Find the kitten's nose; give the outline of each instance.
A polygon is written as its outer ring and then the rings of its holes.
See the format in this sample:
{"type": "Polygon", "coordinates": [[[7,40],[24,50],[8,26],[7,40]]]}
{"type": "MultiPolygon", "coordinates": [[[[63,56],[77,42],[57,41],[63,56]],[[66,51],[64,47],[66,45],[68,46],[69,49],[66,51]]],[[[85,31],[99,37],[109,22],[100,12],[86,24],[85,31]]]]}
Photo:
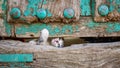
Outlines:
{"type": "Polygon", "coordinates": [[[63,47],[59,44],[58,43],[58,48],[62,48],[63,47]]]}

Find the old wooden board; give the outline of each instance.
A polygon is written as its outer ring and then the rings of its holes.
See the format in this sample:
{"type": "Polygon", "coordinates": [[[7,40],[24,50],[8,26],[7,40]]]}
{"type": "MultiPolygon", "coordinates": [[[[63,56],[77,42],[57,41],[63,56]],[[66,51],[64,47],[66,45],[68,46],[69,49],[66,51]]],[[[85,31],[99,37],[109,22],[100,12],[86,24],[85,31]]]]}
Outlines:
{"type": "Polygon", "coordinates": [[[49,46],[45,45],[31,45],[27,43],[23,43],[19,41],[12,41],[8,40],[8,41],[3,40],[1,41],[0,42],[0,53],[32,53],[34,57],[32,58],[34,58],[33,62],[29,64],[29,63],[25,66],[32,66],[34,68],[119,68],[120,66],[120,42],[106,43],[90,43],[82,44],[72,45],[68,47],[60,48],[58,48],[48,45],[49,46]],[[18,43],[17,46],[14,44],[18,43]],[[7,44],[8,43],[10,44],[7,44]]]}
{"type": "Polygon", "coordinates": [[[116,36],[120,36],[120,23],[118,22],[113,23],[113,22],[104,23],[98,22],[100,23],[96,22],[95,22],[89,17],[90,18],[86,17],[85,18],[81,18],[81,21],[80,21],[76,23],[67,24],[57,23],[51,23],[47,24],[43,23],[42,25],[42,23],[32,24],[27,25],[23,24],[25,25],[21,24],[17,24],[15,25],[15,29],[16,37],[39,37],[40,35],[40,30],[44,29],[45,28],[49,30],[50,36],[51,37],[67,37],[65,36],[72,37],[103,37],[116,36]]]}
{"type": "Polygon", "coordinates": [[[31,54],[0,54],[0,62],[32,62],[33,60],[33,55],[31,54]]]}
{"type": "Polygon", "coordinates": [[[94,20],[97,22],[112,22],[110,21],[115,22],[120,22],[120,0],[95,0],[96,2],[95,11],[95,15],[94,20]]]}
{"type": "Polygon", "coordinates": [[[35,0],[37,1],[31,0],[21,0],[23,1],[19,0],[7,0],[8,5],[7,5],[9,9],[8,8],[7,15],[7,21],[10,23],[33,23],[33,22],[38,20],[36,16],[36,12],[38,9],[39,8],[40,8],[42,0],[35,0]]]}
{"type": "MultiPolygon", "coordinates": [[[[106,1],[100,0],[102,1],[94,0],[70,0],[70,2],[67,0],[66,1],[60,0],[60,2],[57,2],[58,0],[43,0],[45,1],[39,0],[35,0],[37,1],[31,0],[21,0],[23,1],[17,0],[1,0],[2,4],[2,12],[3,12],[2,17],[0,24],[1,28],[0,27],[1,32],[1,36],[8,36],[24,38],[30,38],[39,37],[40,33],[41,30],[45,28],[49,30],[50,34],[50,37],[64,37],[68,36],[77,37],[101,37],[116,36],[120,36],[120,22],[118,21],[114,21],[110,20],[103,23],[103,18],[106,19],[104,18],[108,17],[109,13],[112,13],[113,15],[119,15],[119,5],[117,5],[119,2],[119,0],[113,0],[115,3],[111,2],[111,0],[104,0],[106,1]],[[75,16],[77,21],[76,22],[72,21],[68,23],[62,22],[64,21],[59,22],[57,21],[47,22],[43,22],[37,18],[36,13],[37,9],[38,11],[40,7],[44,8],[47,13],[47,17],[48,17],[52,18],[50,20],[54,19],[52,16],[59,16],[59,14],[57,15],[57,11],[61,9],[60,13],[61,17],[63,17],[62,13],[64,9],[68,7],[72,7],[75,11],[75,16]],[[117,8],[109,9],[108,12],[109,12],[107,16],[100,16],[98,12],[99,5],[103,3],[106,4],[109,6],[113,6],[116,2],[117,8]],[[55,2],[59,3],[57,4],[59,5],[64,4],[64,8],[55,6],[53,5],[57,5],[55,2]],[[13,19],[12,16],[15,18],[20,18],[18,19],[13,19]],[[14,13],[17,11],[17,16],[15,13],[15,16],[14,13]],[[81,10],[77,12],[76,10],[81,10]],[[101,21],[96,21],[98,19],[101,21]],[[69,6],[68,3],[71,3],[69,6]],[[72,4],[75,3],[76,5],[72,4]],[[48,6],[51,5],[52,7],[48,6]],[[13,14],[14,15],[12,15],[9,14],[13,14]],[[20,11],[20,15],[19,13],[20,11]],[[114,13],[115,11],[115,14],[114,13]]],[[[43,19],[46,21],[47,21],[47,19],[43,19]]],[[[56,20],[60,20],[58,19],[56,19],[56,20]]],[[[105,14],[107,14],[106,12],[105,14]]]]}
{"type": "Polygon", "coordinates": [[[47,16],[49,17],[45,18],[45,22],[52,22],[56,23],[54,22],[68,23],[74,22],[79,20],[80,16],[80,7],[79,9],[80,4],[79,0],[48,0],[46,4],[43,4],[42,8],[46,9],[47,11],[51,13],[51,16],[47,16]],[[72,11],[73,9],[73,13],[72,11]]]}
{"type": "Polygon", "coordinates": [[[79,0],[58,0],[60,1],[56,0],[46,0],[48,1],[44,0],[45,1],[39,0],[35,0],[37,1],[31,0],[8,0],[8,6],[9,8],[7,12],[7,21],[11,23],[28,23],[41,22],[41,21],[46,23],[58,21],[61,22],[70,23],[72,21],[77,21],[79,20],[80,12],[79,4],[79,0]]]}

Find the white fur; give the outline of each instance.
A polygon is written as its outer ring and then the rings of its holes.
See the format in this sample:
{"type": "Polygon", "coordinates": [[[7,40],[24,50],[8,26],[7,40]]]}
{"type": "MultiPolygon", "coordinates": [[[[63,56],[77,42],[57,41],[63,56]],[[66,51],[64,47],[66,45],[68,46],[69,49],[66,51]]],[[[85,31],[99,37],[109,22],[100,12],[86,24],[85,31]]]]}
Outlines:
{"type": "Polygon", "coordinates": [[[34,40],[32,40],[28,42],[30,43],[28,44],[32,45],[36,45],[36,41],[34,40]]]}
{"type": "Polygon", "coordinates": [[[56,39],[52,39],[51,44],[56,47],[60,48],[64,46],[64,41],[63,40],[59,38],[54,38],[56,39]]]}
{"type": "Polygon", "coordinates": [[[41,30],[40,34],[39,43],[42,44],[40,43],[45,44],[46,44],[49,36],[49,31],[46,29],[42,29],[44,30],[41,30]]]}

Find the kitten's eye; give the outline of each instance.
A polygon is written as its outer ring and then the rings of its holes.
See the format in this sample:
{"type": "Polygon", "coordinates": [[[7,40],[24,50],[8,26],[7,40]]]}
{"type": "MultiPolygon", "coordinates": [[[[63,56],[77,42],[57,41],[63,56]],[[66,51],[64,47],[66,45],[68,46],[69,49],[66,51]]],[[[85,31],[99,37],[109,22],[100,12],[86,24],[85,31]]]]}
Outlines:
{"type": "Polygon", "coordinates": [[[57,43],[59,42],[57,41],[56,41],[57,43]]]}

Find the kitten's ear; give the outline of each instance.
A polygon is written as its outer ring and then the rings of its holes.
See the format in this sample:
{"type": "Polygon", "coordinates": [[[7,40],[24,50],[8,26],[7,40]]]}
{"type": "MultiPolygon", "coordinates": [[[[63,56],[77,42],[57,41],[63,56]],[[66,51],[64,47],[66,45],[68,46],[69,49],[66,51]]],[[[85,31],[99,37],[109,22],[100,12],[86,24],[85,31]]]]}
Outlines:
{"type": "Polygon", "coordinates": [[[65,38],[61,37],[59,39],[64,41],[64,39],[65,38]]]}

